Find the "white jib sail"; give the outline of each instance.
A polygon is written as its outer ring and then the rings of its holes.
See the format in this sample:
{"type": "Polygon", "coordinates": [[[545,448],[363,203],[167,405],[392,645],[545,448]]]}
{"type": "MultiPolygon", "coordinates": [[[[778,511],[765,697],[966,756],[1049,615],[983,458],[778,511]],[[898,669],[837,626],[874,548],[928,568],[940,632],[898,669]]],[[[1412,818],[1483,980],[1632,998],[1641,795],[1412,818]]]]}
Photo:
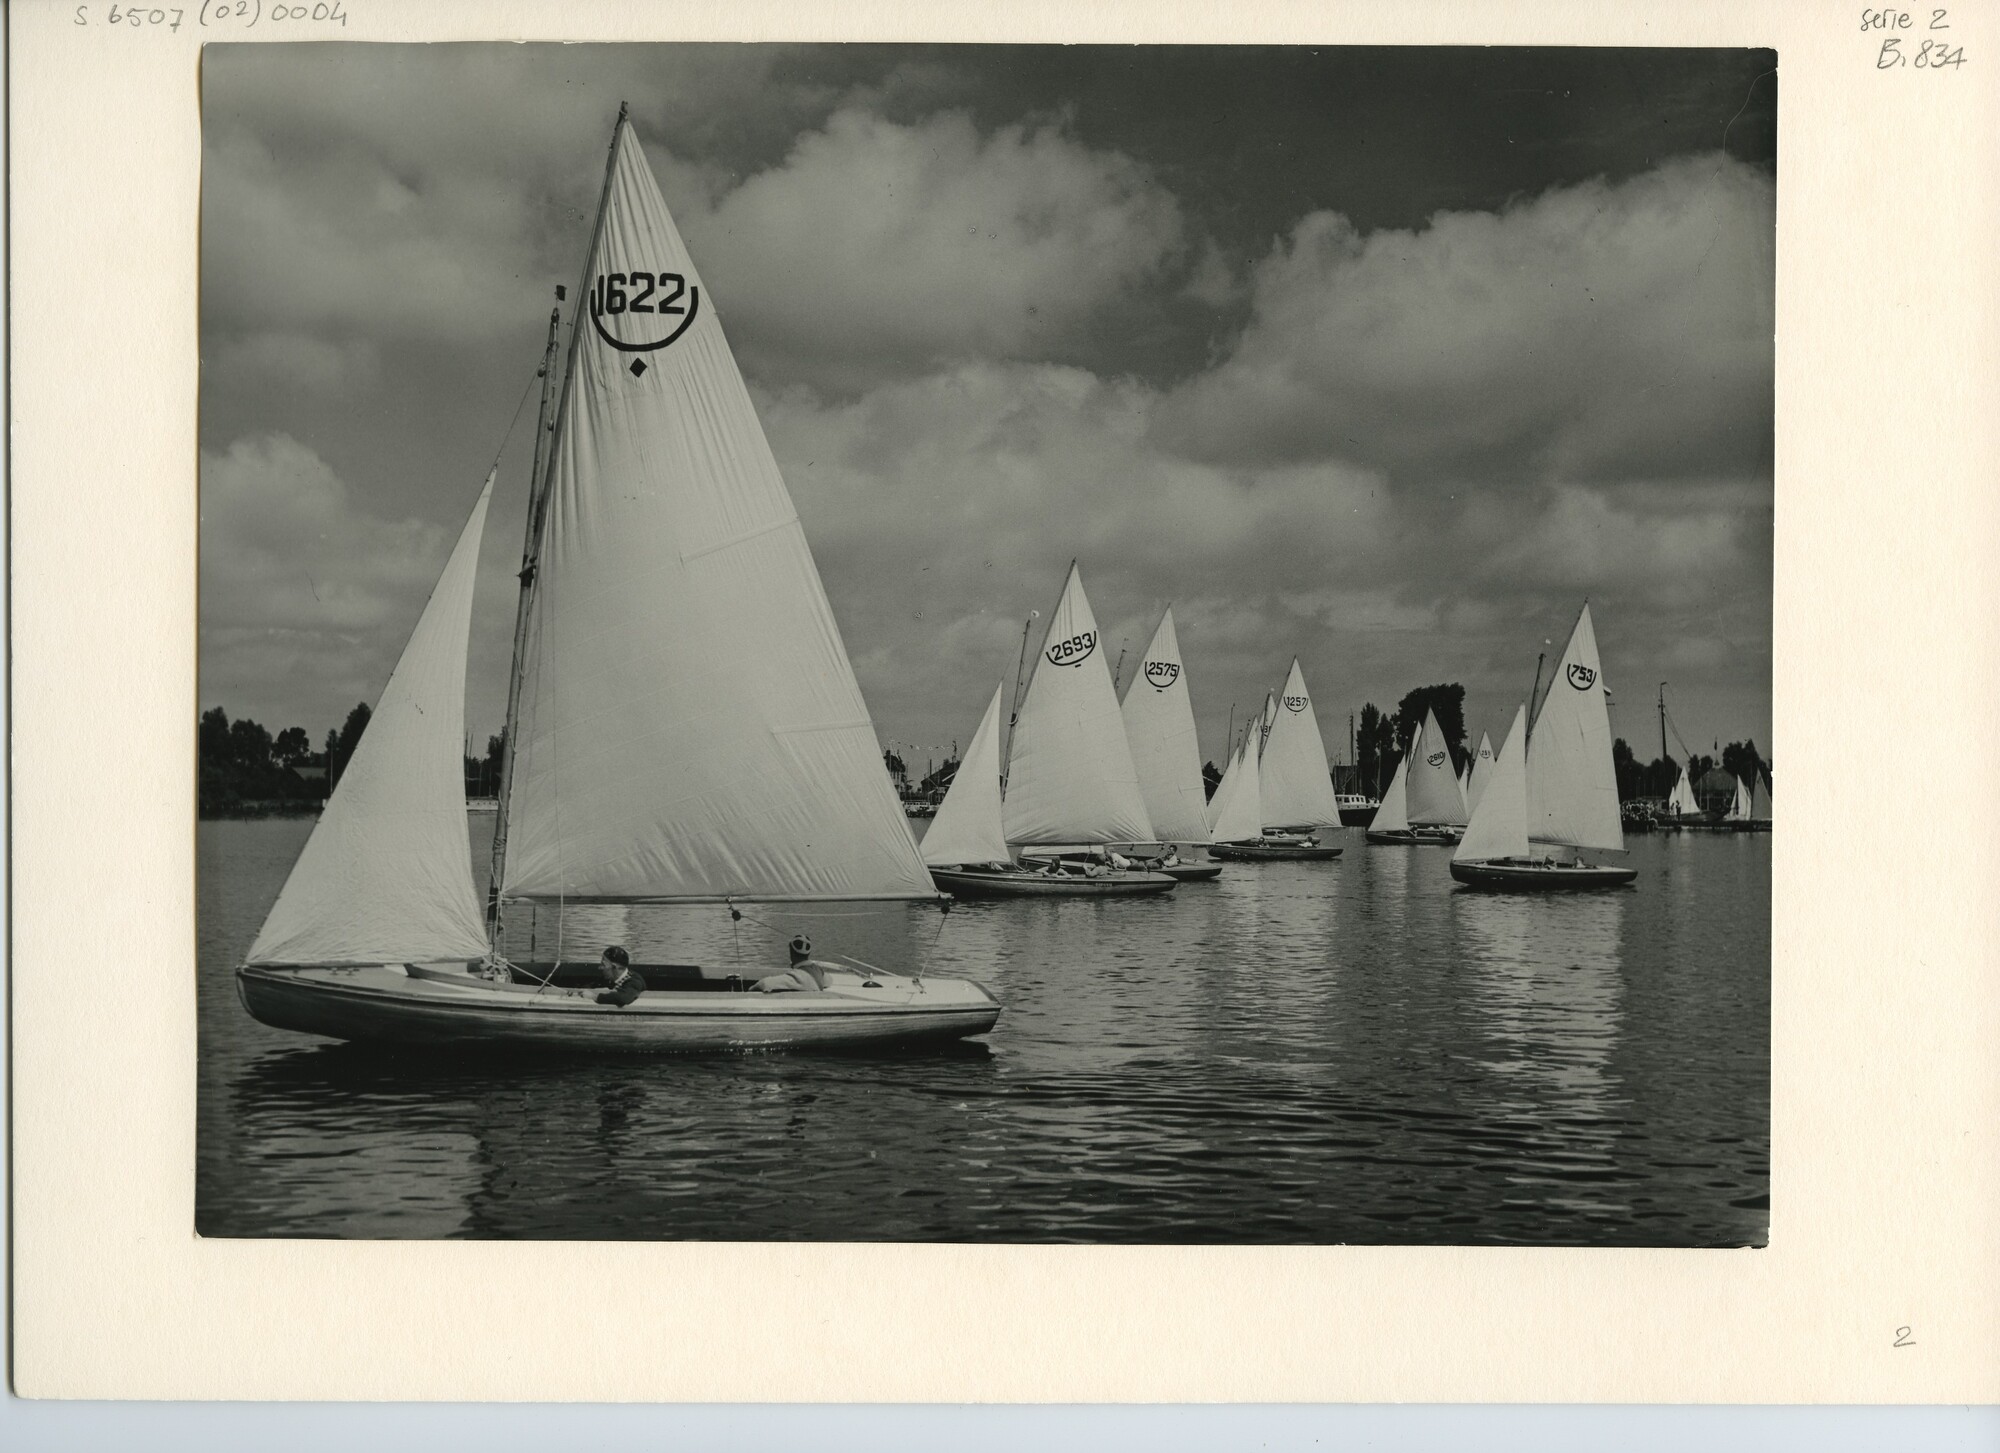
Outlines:
{"type": "Polygon", "coordinates": [[[1469,780],[1466,791],[1468,823],[1490,779],[1495,762],[1495,754],[1488,735],[1482,732],[1479,746],[1468,768],[1469,780]]]}
{"type": "Polygon", "coordinates": [[[1560,659],[1534,724],[1527,751],[1530,839],[1538,843],[1615,851],[1624,850],[1607,706],[1591,615],[1586,603],[1560,659]]]}
{"type": "Polygon", "coordinates": [[[1012,738],[1003,811],[1007,840],[1035,845],[1149,841],[1153,838],[1099,632],[1076,567],[1073,563],[1033,670],[1012,738]]]}
{"type": "Polygon", "coordinates": [[[1299,661],[1294,657],[1284,689],[1272,705],[1273,714],[1260,765],[1260,787],[1265,826],[1340,826],[1340,819],[1321,733],[1299,661]]]}
{"type": "Polygon", "coordinates": [[[1389,786],[1384,792],[1370,826],[1370,830],[1386,832],[1409,830],[1407,782],[1409,761],[1421,748],[1423,731],[1420,725],[1404,756],[1398,763],[1389,786]]]}
{"type": "Polygon", "coordinates": [[[883,767],[879,743],[791,500],[707,292],[694,268],[630,126],[621,123],[603,217],[581,288],[573,368],[565,384],[517,718],[504,890],[509,895],[620,899],[931,897],[934,890],[883,767]]]}
{"type": "Polygon", "coordinates": [[[484,956],[489,946],[472,877],[462,755],[467,648],[478,552],[493,485],[491,473],[349,762],[247,957],[252,964],[309,964],[470,959],[484,956]]]}
{"type": "Polygon", "coordinates": [[[1211,805],[1214,810],[1210,822],[1211,839],[1217,842],[1236,842],[1256,839],[1262,836],[1263,824],[1258,753],[1256,743],[1260,728],[1252,724],[1246,731],[1244,742],[1230,765],[1211,805]]]}
{"type": "Polygon", "coordinates": [[[1734,783],[1734,797],[1731,807],[1727,810],[1724,821],[1748,821],[1750,816],[1751,802],[1749,794],[1740,778],[1735,778],[1734,783]]]}
{"type": "Polygon", "coordinates": [[[1153,832],[1164,842],[1205,842],[1209,840],[1201,759],[1195,722],[1170,606],[1165,612],[1126,690],[1121,713],[1142,797],[1153,832]]]}
{"type": "Polygon", "coordinates": [[[1479,803],[1474,807],[1464,836],[1454,853],[1455,860],[1485,860],[1528,857],[1529,851],[1525,751],[1526,705],[1518,710],[1497,760],[1493,758],[1479,803]]]}
{"type": "Polygon", "coordinates": [[[929,866],[944,867],[972,863],[1005,862],[1011,857],[1002,826],[1000,775],[1001,706],[1005,685],[999,684],[922,843],[922,857],[929,866]]]}
{"type": "Polygon", "coordinates": [[[1693,794],[1685,766],[1681,766],[1669,805],[1673,812],[1681,816],[1695,816],[1700,814],[1699,804],[1693,794]]]}
{"type": "Polygon", "coordinates": [[[1753,766],[1748,816],[1751,821],[1769,821],[1771,817],[1770,804],[1770,796],[1764,784],[1763,774],[1759,768],[1753,766]]]}
{"type": "Polygon", "coordinates": [[[1466,823],[1465,799],[1445,736],[1433,712],[1427,714],[1422,733],[1423,750],[1412,753],[1407,765],[1408,819],[1414,825],[1462,825],[1466,823]]]}

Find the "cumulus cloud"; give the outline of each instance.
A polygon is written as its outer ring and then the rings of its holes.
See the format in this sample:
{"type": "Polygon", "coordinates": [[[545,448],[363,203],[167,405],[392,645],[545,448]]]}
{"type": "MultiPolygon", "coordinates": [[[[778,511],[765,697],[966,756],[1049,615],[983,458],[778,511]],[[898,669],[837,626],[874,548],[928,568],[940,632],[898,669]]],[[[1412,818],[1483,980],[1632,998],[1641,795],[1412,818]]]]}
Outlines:
{"type": "Polygon", "coordinates": [[[919,740],[948,740],[952,706],[981,682],[1012,678],[1026,612],[1048,609],[1070,557],[1077,556],[1107,641],[1140,649],[1160,607],[1173,598],[1206,730],[1220,732],[1228,703],[1258,696],[1296,650],[1328,704],[1390,699],[1420,680],[1463,680],[1477,693],[1513,690],[1558,616],[1590,594],[1607,617],[1607,668],[1666,648],[1765,598],[1761,560],[1768,559],[1769,495],[1749,485],[1547,487],[1526,498],[1468,500],[1434,515],[1425,501],[1401,501],[1382,471],[1336,461],[1225,464],[1191,459],[1163,446],[1160,418],[1178,404],[1172,393],[1054,365],[979,365],[873,389],[853,401],[827,403],[802,388],[760,401],[766,421],[877,718],[919,740]]]}
{"type": "Polygon", "coordinates": [[[1774,187],[1769,174],[1720,156],[1683,158],[1615,185],[1600,181],[1550,191],[1493,213],[1439,213],[1424,230],[1360,233],[1335,212],[1309,214],[1255,271],[1252,320],[1224,364],[1183,387],[1167,431],[1176,448],[1209,459],[1347,457],[1393,470],[1405,479],[1639,478],[1768,470],[1773,352],[1774,187]]]}
{"type": "Polygon", "coordinates": [[[750,369],[774,383],[803,379],[838,388],[888,377],[906,377],[966,360],[1057,357],[1102,306],[1158,274],[1179,256],[1183,228],[1178,205],[1143,169],[1117,153],[1091,150],[1051,127],[1006,126],[983,136],[965,114],[944,113],[907,127],[849,108],[801,139],[782,165],[749,178],[713,205],[679,219],[750,369]]]}
{"type": "MultiPolygon", "coordinates": [[[[449,531],[430,521],[382,518],[364,509],[330,467],[312,449],[285,435],[236,440],[226,450],[201,453],[202,699],[255,715],[261,703],[310,697],[312,720],[334,720],[358,699],[372,699],[382,687],[450,548],[449,531]]],[[[300,706],[261,708],[274,715],[298,716],[300,706]]]]}

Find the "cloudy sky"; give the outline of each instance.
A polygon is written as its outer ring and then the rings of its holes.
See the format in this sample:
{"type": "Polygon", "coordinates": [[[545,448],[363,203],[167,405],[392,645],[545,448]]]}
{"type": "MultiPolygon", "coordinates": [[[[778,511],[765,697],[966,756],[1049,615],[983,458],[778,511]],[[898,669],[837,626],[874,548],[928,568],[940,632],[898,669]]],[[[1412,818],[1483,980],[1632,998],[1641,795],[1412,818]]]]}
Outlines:
{"type": "Polygon", "coordinates": [[[1658,682],[1689,745],[1770,735],[1775,81],[1770,52],[1075,47],[267,45],[203,50],[201,703],[314,736],[378,694],[492,460],[506,443],[476,605],[467,726],[478,742],[501,723],[535,404],[507,431],[535,370],[555,284],[575,285],[617,104],[624,99],[750,383],[883,738],[916,757],[970,734],[995,682],[1013,675],[1025,614],[1049,610],[1075,555],[1110,651],[1137,651],[1171,599],[1208,756],[1219,756],[1232,701],[1241,715],[1301,655],[1331,750],[1344,755],[1347,712],[1438,680],[1465,683],[1471,726],[1503,731],[1543,649],[1591,599],[1618,732],[1656,753],[1658,682]]]}

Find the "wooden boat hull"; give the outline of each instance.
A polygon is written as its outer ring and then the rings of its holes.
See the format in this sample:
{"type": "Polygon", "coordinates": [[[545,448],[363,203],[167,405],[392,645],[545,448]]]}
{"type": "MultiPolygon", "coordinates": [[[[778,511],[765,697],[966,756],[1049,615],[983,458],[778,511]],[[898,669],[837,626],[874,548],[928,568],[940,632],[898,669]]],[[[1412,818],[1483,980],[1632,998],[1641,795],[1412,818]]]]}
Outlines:
{"type": "Polygon", "coordinates": [[[1268,861],[1328,861],[1340,857],[1344,849],[1339,847],[1296,845],[1268,846],[1252,843],[1215,843],[1208,846],[1207,851],[1212,858],[1227,861],[1261,862],[1268,861]]]}
{"type": "Polygon", "coordinates": [[[1638,870],[1626,867],[1512,863],[1476,860],[1454,861],[1449,866],[1453,878],[1469,887],[1490,891],[1519,892],[1569,891],[1618,887],[1633,884],[1638,870]]]}
{"type": "Polygon", "coordinates": [[[1339,810],[1340,823],[1345,827],[1366,827],[1371,824],[1378,810],[1376,806],[1354,807],[1342,806],[1339,810]]]}
{"type": "Polygon", "coordinates": [[[1365,836],[1365,841],[1372,845],[1407,846],[1456,846],[1463,834],[1453,834],[1434,829],[1379,830],[1369,830],[1365,836]]]}
{"type": "Polygon", "coordinates": [[[1178,886],[1176,878],[1157,872],[1111,873],[1095,878],[1067,874],[1053,875],[1025,871],[1003,872],[932,868],[931,875],[938,888],[961,898],[1039,897],[1092,898],[1147,895],[1168,892],[1178,886]]]}
{"type": "Polygon", "coordinates": [[[1220,863],[1199,864],[1186,862],[1149,869],[1148,871],[1164,874],[1182,883],[1195,882],[1210,882],[1219,879],[1223,868],[1220,863]]]}
{"type": "Polygon", "coordinates": [[[595,989],[500,985],[473,978],[462,965],[238,968],[238,993],[250,1015],[273,1027],[349,1041],[566,1054],[680,1054],[782,1049],[856,1049],[958,1039],[991,1031],[1002,1007],[983,987],[964,979],[916,980],[873,974],[871,989],[858,977],[836,977],[822,993],[649,992],[625,1008],[597,1004],[595,989]]]}

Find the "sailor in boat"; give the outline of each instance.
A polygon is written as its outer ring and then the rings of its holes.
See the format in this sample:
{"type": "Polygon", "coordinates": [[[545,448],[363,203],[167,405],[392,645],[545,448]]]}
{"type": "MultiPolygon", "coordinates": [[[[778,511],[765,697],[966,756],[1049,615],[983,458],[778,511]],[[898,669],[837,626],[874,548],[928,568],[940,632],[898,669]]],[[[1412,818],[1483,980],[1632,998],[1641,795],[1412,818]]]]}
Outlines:
{"type": "Polygon", "coordinates": [[[637,1000],[646,988],[643,977],[631,967],[629,953],[624,947],[615,945],[606,948],[601,955],[599,967],[600,980],[607,988],[595,998],[598,1004],[622,1008],[637,1000]]]}
{"type": "Polygon", "coordinates": [[[826,988],[828,971],[834,966],[813,960],[811,942],[805,934],[793,936],[789,945],[790,968],[758,979],[751,987],[758,992],[817,992],[826,988]]]}

